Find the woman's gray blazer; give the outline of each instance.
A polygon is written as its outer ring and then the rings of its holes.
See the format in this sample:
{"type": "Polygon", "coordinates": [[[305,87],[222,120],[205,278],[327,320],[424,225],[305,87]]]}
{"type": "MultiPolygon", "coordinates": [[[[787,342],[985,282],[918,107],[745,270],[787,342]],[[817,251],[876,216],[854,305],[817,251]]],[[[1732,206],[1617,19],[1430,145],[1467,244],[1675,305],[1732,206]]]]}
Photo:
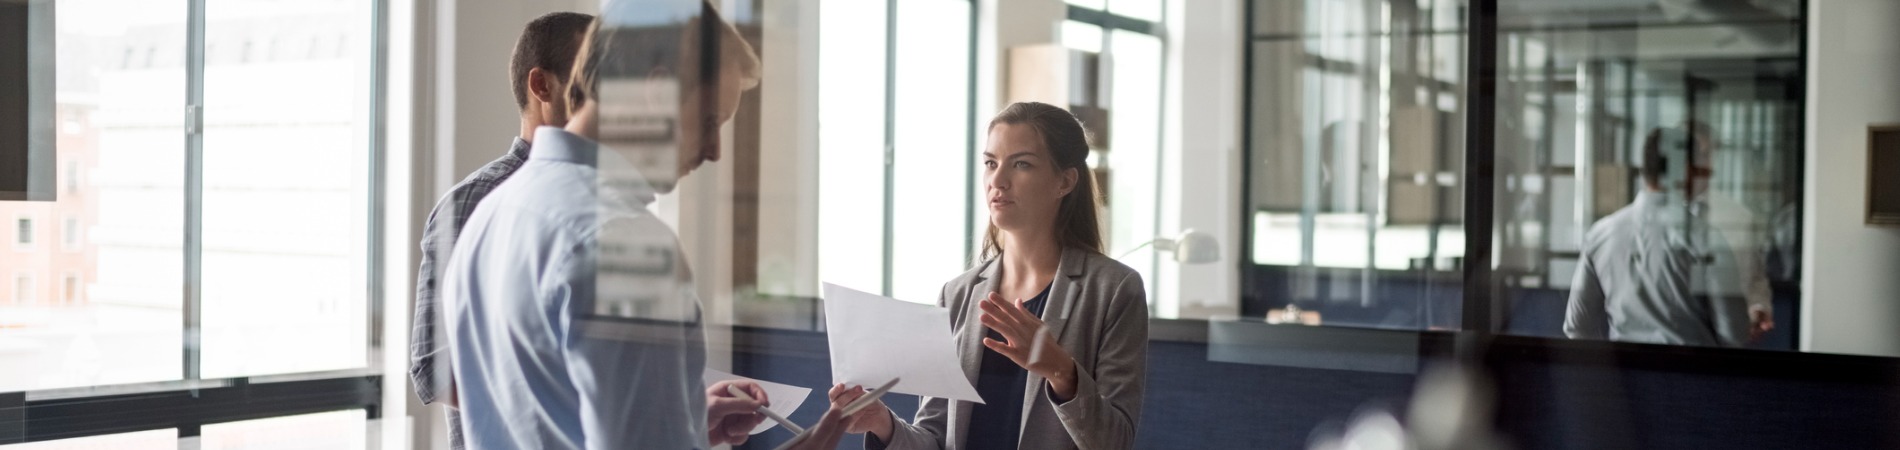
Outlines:
{"type": "MultiPolygon", "coordinates": [[[[1042,318],[1056,340],[1077,361],[1076,397],[1058,405],[1053,399],[1043,378],[1032,373],[1027,376],[1019,449],[1132,449],[1143,399],[1148,339],[1148,314],[1143,283],[1137,271],[1092,250],[1065,249],[1042,318]]],[[[964,374],[975,384],[985,348],[981,342],[988,329],[980,324],[978,302],[995,290],[1001,274],[1001,263],[992,258],[945,284],[938,304],[949,309],[964,374]]],[[[924,397],[912,424],[893,417],[893,432],[887,449],[962,449],[966,441],[973,402],[924,397]]]]}

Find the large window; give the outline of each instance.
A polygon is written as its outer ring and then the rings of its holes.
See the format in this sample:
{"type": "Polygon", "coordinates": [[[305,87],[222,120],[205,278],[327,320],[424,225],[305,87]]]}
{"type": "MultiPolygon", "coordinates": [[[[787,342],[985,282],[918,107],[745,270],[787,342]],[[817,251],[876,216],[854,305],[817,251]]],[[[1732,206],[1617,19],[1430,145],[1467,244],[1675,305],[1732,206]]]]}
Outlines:
{"type": "Polygon", "coordinates": [[[1078,51],[1101,55],[1104,99],[1096,106],[1107,111],[1107,124],[1094,135],[1096,149],[1090,161],[1096,171],[1107,225],[1103,231],[1108,254],[1140,272],[1146,285],[1152,310],[1164,317],[1173,317],[1178,299],[1173,298],[1172,280],[1160,279],[1162,258],[1150,242],[1179,230],[1161,230],[1161,174],[1170,168],[1163,166],[1162,137],[1164,46],[1162,0],[1069,1],[1060,32],[1063,45],[1078,51]]]}
{"type": "Polygon", "coordinates": [[[367,361],[370,185],[370,3],[355,1],[252,0],[207,0],[205,38],[201,272],[204,376],[210,378],[364,367],[367,361]]]}
{"type": "Polygon", "coordinates": [[[821,2],[821,21],[833,25],[820,28],[819,62],[818,279],[920,303],[935,304],[943,282],[968,268],[974,241],[970,218],[975,213],[971,180],[976,162],[972,134],[972,41],[974,5],[969,0],[930,0],[908,1],[865,0],[856,2],[821,2]]]}
{"type": "Polygon", "coordinates": [[[11,290],[25,295],[0,312],[0,340],[8,350],[0,353],[0,391],[22,391],[183,379],[185,281],[186,123],[188,3],[183,1],[81,0],[55,3],[55,107],[66,124],[57,128],[55,156],[66,166],[86,165],[88,177],[63,180],[77,185],[50,202],[0,202],[0,217],[67,217],[73,224],[61,228],[88,236],[75,252],[54,251],[41,244],[32,252],[0,252],[0,265],[30,276],[17,279],[56,280],[70,272],[79,286],[69,302],[61,302],[61,289],[17,285],[11,290]]]}
{"type": "Polygon", "coordinates": [[[356,382],[370,376],[372,309],[371,233],[375,143],[373,77],[378,2],[343,0],[76,0],[50,2],[57,79],[55,151],[64,187],[54,201],[0,201],[0,216],[33,218],[34,247],[0,252],[14,302],[0,306],[0,392],[23,392],[35,425],[23,429],[29,441],[190,424],[179,431],[163,430],[172,439],[197,436],[199,424],[272,415],[272,407],[310,413],[294,399],[324,397],[361,408],[363,391],[307,391],[287,402],[221,402],[279,391],[287,380],[249,377],[344,371],[356,382]],[[90,412],[122,414],[113,420],[87,422],[70,416],[90,412]],[[173,412],[141,411],[162,399],[173,412]],[[269,387],[213,393],[244,384],[269,387]],[[201,394],[164,397],[187,387],[201,394]]]}

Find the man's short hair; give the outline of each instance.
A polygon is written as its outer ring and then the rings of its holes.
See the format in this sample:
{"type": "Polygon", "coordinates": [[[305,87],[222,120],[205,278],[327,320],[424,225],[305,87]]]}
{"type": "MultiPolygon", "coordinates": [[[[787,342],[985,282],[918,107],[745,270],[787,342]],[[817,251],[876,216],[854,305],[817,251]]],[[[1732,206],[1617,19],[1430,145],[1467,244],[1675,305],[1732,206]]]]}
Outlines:
{"type": "Polygon", "coordinates": [[[531,69],[537,68],[565,80],[570,72],[583,35],[594,18],[592,15],[570,12],[554,12],[539,17],[526,25],[515,46],[510,67],[510,79],[518,109],[525,110],[529,100],[528,75],[531,69]]]}
{"type": "Polygon", "coordinates": [[[1711,164],[1707,160],[1711,155],[1704,150],[1711,146],[1712,130],[1707,124],[1700,121],[1690,121],[1677,128],[1658,128],[1651,131],[1645,140],[1643,150],[1642,177],[1651,184],[1659,183],[1667,174],[1671,160],[1686,160],[1692,132],[1698,150],[1693,157],[1697,159],[1697,166],[1707,166],[1711,164]]]}

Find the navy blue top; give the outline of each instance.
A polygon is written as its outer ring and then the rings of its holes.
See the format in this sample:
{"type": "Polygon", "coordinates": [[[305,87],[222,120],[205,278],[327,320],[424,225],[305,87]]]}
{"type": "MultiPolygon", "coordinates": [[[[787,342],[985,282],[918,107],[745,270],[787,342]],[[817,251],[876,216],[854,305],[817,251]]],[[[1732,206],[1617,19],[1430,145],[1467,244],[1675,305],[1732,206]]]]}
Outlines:
{"type": "MultiPolygon", "coordinates": [[[[985,346],[976,388],[985,403],[974,405],[966,448],[974,450],[1002,449],[1017,450],[1023,411],[1023,403],[1027,382],[1026,370],[1006,356],[992,350],[985,346]]],[[[1047,303],[1050,287],[1046,287],[1036,296],[1023,304],[1030,313],[1040,317],[1047,303]]],[[[1000,341],[1006,340],[995,330],[986,330],[987,337],[1000,341]]]]}

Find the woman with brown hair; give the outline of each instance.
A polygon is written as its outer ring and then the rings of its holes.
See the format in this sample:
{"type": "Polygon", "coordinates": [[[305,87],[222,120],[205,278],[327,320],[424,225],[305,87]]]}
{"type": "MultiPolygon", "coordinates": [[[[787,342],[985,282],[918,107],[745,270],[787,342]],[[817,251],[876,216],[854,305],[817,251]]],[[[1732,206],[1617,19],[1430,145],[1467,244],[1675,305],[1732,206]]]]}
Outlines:
{"type": "MultiPolygon", "coordinates": [[[[848,433],[867,433],[868,448],[925,449],[1057,448],[1132,449],[1144,391],[1148,317],[1143,284],[1137,272],[1105,255],[1098,223],[1098,194],[1086,160],[1089,151],[1081,123],[1069,112],[1050,105],[1032,102],[1011,104],[990,121],[987,148],[982,154],[985,196],[991,215],[983,246],[983,262],[945,284],[938,304],[949,308],[965,375],[976,385],[984,403],[925,397],[912,423],[899,420],[880,402],[846,419],[848,433]]],[[[863,387],[837,385],[829,393],[834,406],[847,404],[864,394],[863,387]]]]}

